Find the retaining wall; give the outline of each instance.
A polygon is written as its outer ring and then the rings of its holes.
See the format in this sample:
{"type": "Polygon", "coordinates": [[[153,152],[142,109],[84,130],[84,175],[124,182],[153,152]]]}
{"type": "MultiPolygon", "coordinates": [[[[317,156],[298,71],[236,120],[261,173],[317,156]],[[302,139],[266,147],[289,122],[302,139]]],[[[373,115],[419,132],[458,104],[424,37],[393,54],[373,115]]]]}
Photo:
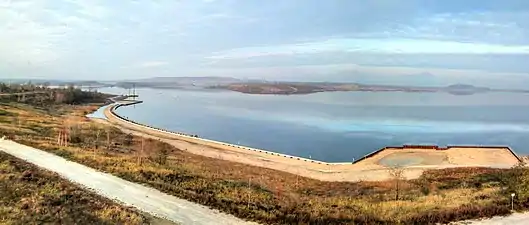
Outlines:
{"type": "Polygon", "coordinates": [[[421,149],[430,150],[441,151],[448,150],[452,148],[471,148],[492,149],[496,149],[500,148],[503,149],[507,149],[518,161],[522,162],[522,159],[508,146],[493,146],[471,145],[460,146],[454,145],[449,145],[445,147],[441,147],[436,145],[404,145],[402,146],[388,146],[372,152],[368,154],[353,163],[356,163],[360,161],[361,161],[374,156],[379,153],[385,150],[389,149],[398,150],[421,149]]]}
{"type": "Polygon", "coordinates": [[[295,160],[300,160],[313,163],[329,165],[338,164],[352,164],[352,162],[344,163],[331,163],[325,162],[284,154],[268,151],[266,150],[253,148],[245,146],[238,145],[206,139],[195,137],[195,135],[187,134],[181,132],[177,132],[169,131],[164,129],[153,127],[149,125],[139,123],[135,121],[124,118],[114,111],[120,107],[128,106],[141,103],[141,101],[132,101],[128,102],[123,103],[119,102],[114,105],[110,106],[110,112],[113,116],[122,121],[128,123],[148,129],[155,131],[178,136],[183,139],[190,142],[206,145],[217,148],[230,147],[258,152],[267,154],[277,156],[288,158],[295,160]]]}
{"type": "Polygon", "coordinates": [[[155,131],[167,134],[176,135],[185,140],[193,143],[207,145],[211,147],[219,148],[226,147],[226,146],[240,149],[253,151],[267,154],[277,156],[314,163],[326,165],[347,165],[354,164],[372,157],[385,150],[390,149],[400,149],[404,150],[411,149],[420,149],[443,150],[447,150],[451,148],[502,148],[506,149],[517,159],[521,162],[522,160],[510,147],[506,146],[450,146],[442,147],[435,145],[406,145],[394,147],[385,147],[372,152],[353,162],[343,162],[333,163],[320,161],[284,154],[269,151],[261,149],[254,148],[222,142],[200,138],[198,136],[179,132],[174,132],[159,128],[153,127],[149,125],[143,124],[124,118],[114,111],[120,107],[143,103],[143,101],[135,100],[130,100],[125,102],[118,102],[110,107],[110,113],[115,117],[123,122],[138,126],[155,131]]]}

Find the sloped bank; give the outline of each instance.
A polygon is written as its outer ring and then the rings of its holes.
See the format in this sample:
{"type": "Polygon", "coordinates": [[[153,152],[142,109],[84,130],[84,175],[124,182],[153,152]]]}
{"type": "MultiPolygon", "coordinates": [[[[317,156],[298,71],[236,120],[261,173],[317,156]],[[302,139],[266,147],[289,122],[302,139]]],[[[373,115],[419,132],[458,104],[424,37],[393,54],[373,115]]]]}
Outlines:
{"type": "Polygon", "coordinates": [[[117,102],[104,110],[105,117],[112,123],[120,127],[151,136],[165,141],[183,149],[189,148],[190,153],[226,160],[288,172],[315,179],[327,181],[351,181],[368,180],[372,181],[389,179],[388,166],[378,162],[386,156],[393,154],[404,154],[413,153],[422,154],[426,157],[430,154],[445,154],[448,159],[446,163],[440,164],[422,164],[405,166],[405,177],[409,179],[418,178],[424,170],[460,167],[481,167],[508,168],[520,162],[520,158],[508,147],[480,146],[449,146],[445,148],[434,146],[421,146],[409,145],[398,147],[386,147],[373,152],[353,162],[331,163],[273,152],[265,150],[200,138],[195,135],[187,134],[180,132],[173,132],[143,124],[124,118],[117,113],[116,108],[142,103],[142,101],[128,100],[117,102]],[[195,146],[204,146],[210,148],[200,148],[195,146]]]}
{"type": "Polygon", "coordinates": [[[149,129],[160,132],[178,136],[190,142],[206,145],[213,147],[230,147],[273,155],[284,157],[289,159],[298,160],[314,163],[328,165],[343,165],[354,164],[366,159],[370,158],[386,150],[404,150],[402,151],[410,150],[423,149],[437,151],[444,151],[452,149],[505,149],[520,162],[524,161],[508,146],[496,146],[474,145],[466,145],[462,146],[454,145],[450,145],[445,147],[441,147],[436,145],[414,145],[392,146],[385,147],[374,151],[353,162],[327,162],[279,153],[260,149],[223,142],[207,139],[199,138],[198,135],[188,134],[181,132],[170,131],[134,121],[123,117],[116,113],[117,108],[143,103],[143,101],[135,100],[127,100],[129,101],[118,102],[114,105],[110,107],[110,111],[113,116],[125,122],[129,123],[149,129]]]}

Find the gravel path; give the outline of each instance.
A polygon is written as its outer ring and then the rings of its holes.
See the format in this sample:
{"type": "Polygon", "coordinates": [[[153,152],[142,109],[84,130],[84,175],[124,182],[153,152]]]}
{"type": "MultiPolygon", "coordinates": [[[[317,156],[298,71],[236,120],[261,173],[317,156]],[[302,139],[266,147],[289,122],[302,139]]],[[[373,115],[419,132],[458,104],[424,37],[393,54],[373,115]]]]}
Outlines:
{"type": "Polygon", "coordinates": [[[217,225],[228,224],[254,224],[256,223],[247,222],[230,215],[219,212],[197,204],[168,195],[154,189],[130,182],[124,180],[106,173],[99,172],[93,169],[77,163],[69,161],[53,154],[8,140],[0,139],[0,150],[50,171],[55,172],[67,179],[94,191],[99,194],[108,198],[116,200],[126,205],[132,206],[140,210],[171,221],[183,224],[213,224],[217,225]]]}
{"type": "Polygon", "coordinates": [[[514,213],[514,214],[504,217],[495,217],[488,219],[478,220],[464,221],[453,223],[451,224],[456,225],[525,225],[529,224],[529,213],[514,213]]]}

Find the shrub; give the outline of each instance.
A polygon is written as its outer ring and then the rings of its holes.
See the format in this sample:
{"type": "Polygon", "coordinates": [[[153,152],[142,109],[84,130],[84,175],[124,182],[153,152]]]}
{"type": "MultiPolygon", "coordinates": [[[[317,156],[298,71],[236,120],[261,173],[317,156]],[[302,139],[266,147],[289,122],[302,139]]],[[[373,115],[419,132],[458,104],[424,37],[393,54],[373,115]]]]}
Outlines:
{"type": "Polygon", "coordinates": [[[522,161],[521,163],[504,172],[501,177],[501,184],[505,187],[502,193],[505,195],[510,195],[511,192],[516,194],[515,198],[518,203],[524,204],[529,202],[529,170],[522,161]]]}

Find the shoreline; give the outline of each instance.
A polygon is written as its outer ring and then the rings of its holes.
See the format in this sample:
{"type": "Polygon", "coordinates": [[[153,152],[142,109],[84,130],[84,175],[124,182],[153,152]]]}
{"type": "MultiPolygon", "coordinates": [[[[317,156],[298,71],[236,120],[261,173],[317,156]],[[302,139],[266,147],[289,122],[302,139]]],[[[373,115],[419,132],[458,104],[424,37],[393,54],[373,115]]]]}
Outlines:
{"type": "MultiPolygon", "coordinates": [[[[164,129],[153,127],[149,125],[143,124],[124,118],[115,112],[118,108],[133,105],[142,103],[142,101],[133,101],[126,103],[119,103],[119,102],[112,106],[108,106],[111,114],[117,118],[123,121],[137,125],[154,131],[161,132],[172,135],[176,135],[187,140],[191,142],[196,142],[196,144],[201,144],[210,145],[210,144],[237,148],[245,150],[249,150],[272,155],[281,156],[287,158],[299,160],[320,164],[330,165],[353,164],[349,162],[343,162],[333,163],[316,160],[295,156],[284,154],[266,150],[260,149],[244,146],[208,139],[201,138],[196,135],[188,134],[180,132],[176,132],[170,131],[164,129]]],[[[213,147],[220,147],[218,146],[210,146],[213,147]]]]}
{"type": "Polygon", "coordinates": [[[391,179],[388,171],[392,168],[380,162],[392,157],[407,157],[411,154],[415,157],[422,157],[425,163],[403,166],[405,179],[419,178],[423,171],[430,169],[439,169],[461,167],[476,167],[509,168],[520,162],[520,158],[509,147],[481,146],[450,146],[445,148],[434,146],[415,146],[387,147],[375,151],[354,162],[336,163],[331,163],[282,154],[258,149],[194,137],[183,133],[166,131],[162,129],[140,124],[123,118],[114,111],[118,108],[143,103],[137,100],[121,100],[105,106],[103,113],[106,119],[94,119],[94,121],[113,125],[125,132],[144,137],[158,139],[190,153],[223,160],[282,171],[314,179],[325,181],[345,181],[350,182],[361,181],[375,181],[391,179]],[[442,158],[441,162],[430,163],[426,162],[433,157],[442,158]]]}
{"type": "Polygon", "coordinates": [[[506,149],[516,158],[520,161],[523,159],[508,146],[476,145],[449,145],[445,147],[441,147],[436,145],[413,145],[393,146],[389,146],[379,149],[373,151],[356,160],[349,162],[328,162],[291,155],[276,152],[252,147],[245,146],[209,139],[201,138],[196,135],[179,132],[169,131],[165,129],[154,127],[149,125],[143,124],[124,118],[114,111],[118,109],[118,108],[143,103],[143,101],[137,100],[120,100],[125,103],[120,103],[118,102],[110,108],[110,112],[116,117],[124,121],[156,131],[179,136],[188,139],[192,139],[202,143],[196,143],[199,144],[209,143],[238,148],[240,149],[254,151],[267,154],[281,156],[287,158],[306,161],[309,162],[327,165],[343,165],[354,164],[371,157],[387,149],[428,149],[434,151],[442,151],[454,148],[477,148],[490,149],[501,148],[506,149]]]}

